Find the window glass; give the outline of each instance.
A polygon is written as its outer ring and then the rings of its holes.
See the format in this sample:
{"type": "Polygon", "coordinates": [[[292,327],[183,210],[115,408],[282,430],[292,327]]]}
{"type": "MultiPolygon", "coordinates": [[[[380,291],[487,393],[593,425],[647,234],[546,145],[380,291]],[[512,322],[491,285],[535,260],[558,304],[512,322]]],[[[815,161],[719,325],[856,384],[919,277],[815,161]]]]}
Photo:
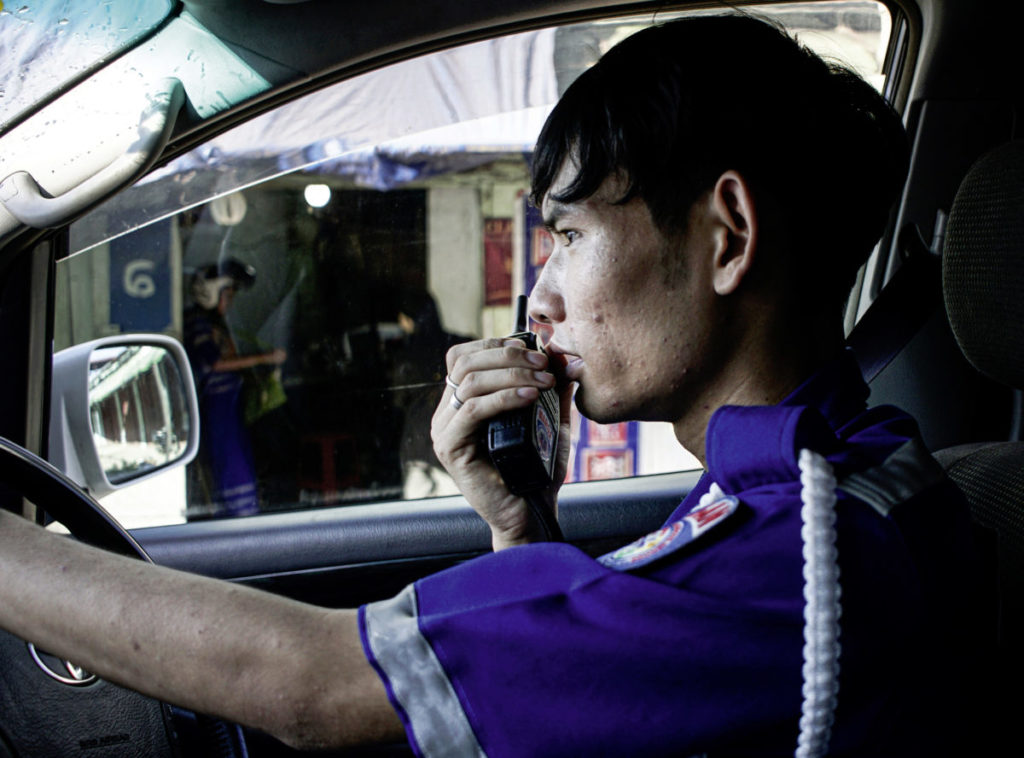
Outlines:
{"type": "MultiPolygon", "coordinates": [[[[458,342],[512,331],[512,298],[530,289],[551,245],[536,210],[527,203],[528,164],[536,134],[551,107],[572,79],[613,44],[658,16],[606,20],[512,35],[414,59],[331,86],[227,132],[162,168],[76,223],[71,229],[73,256],[59,263],[55,335],[58,348],[112,333],[154,331],[176,335],[187,347],[200,396],[203,434],[200,453],[183,486],[163,488],[176,501],[126,490],[108,504],[128,526],[374,501],[438,496],[456,492],[429,447],[429,421],[443,389],[445,351],[458,342]]],[[[695,468],[697,462],[678,447],[669,424],[595,425],[575,416],[570,482],[695,468]]],[[[885,6],[863,2],[770,6],[769,11],[815,48],[851,63],[879,86],[889,24],[885,6]]]]}

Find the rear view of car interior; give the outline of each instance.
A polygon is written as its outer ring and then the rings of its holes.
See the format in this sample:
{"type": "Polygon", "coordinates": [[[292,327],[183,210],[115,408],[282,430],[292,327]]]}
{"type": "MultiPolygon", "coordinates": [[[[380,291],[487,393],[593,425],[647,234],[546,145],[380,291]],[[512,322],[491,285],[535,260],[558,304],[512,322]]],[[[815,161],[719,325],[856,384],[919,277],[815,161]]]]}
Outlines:
{"type": "MultiPolygon", "coordinates": [[[[56,465],[104,509],[99,517],[83,496],[70,499],[0,455],[0,506],[123,553],[125,535],[158,564],[245,584],[327,607],[351,607],[392,596],[415,579],[488,552],[491,536],[439,466],[424,432],[444,388],[444,350],[462,341],[512,332],[514,295],[529,292],[551,248],[537,210],[527,201],[533,141],[550,108],[574,77],[630,32],[680,14],[728,12],[733,4],[587,0],[332,3],[328,0],[142,2],[116,40],[78,67],[60,68],[32,100],[6,71],[0,98],[0,437],[56,465]],[[254,357],[237,382],[249,394],[236,432],[210,439],[165,422],[134,403],[148,381],[165,397],[173,370],[152,357],[132,386],[92,397],[91,434],[100,451],[98,491],[74,442],[60,372],[79,346],[111,339],[112,350],[92,358],[96,373],[139,335],[158,334],[181,343],[200,389],[197,413],[213,429],[214,407],[204,405],[198,346],[211,324],[229,333],[231,357],[254,357]],[[204,284],[234,277],[233,300],[219,312],[204,302],[204,284]],[[215,480],[211,455],[218,445],[242,474],[230,484],[215,480]],[[120,456],[149,455],[153,448],[165,456],[136,473],[120,456]],[[190,464],[162,468],[189,450],[190,464]]],[[[967,495],[985,565],[986,691],[979,694],[978,755],[1018,755],[1022,745],[1011,722],[1018,712],[1024,626],[1024,152],[1021,130],[1024,8],[992,0],[823,1],[750,3],[741,10],[776,20],[816,50],[851,64],[884,94],[903,118],[911,145],[910,175],[885,235],[858,278],[846,311],[848,341],[872,390],[869,403],[897,405],[917,418],[927,447],[967,495]]],[[[84,725],[98,713],[120,713],[107,729],[159,755],[297,755],[268,736],[138,699],[104,683],[54,693],[14,659],[25,645],[2,636],[0,682],[0,756],[59,755],[90,746],[84,725]]],[[[576,416],[569,476],[558,501],[565,538],[595,556],[657,529],[701,476],[698,461],[679,449],[668,424],[596,425],[576,416]]],[[[0,5],[0,31],[28,33],[33,11],[0,5]]],[[[59,40],[70,11],[50,18],[39,40],[59,40]]],[[[411,755],[404,744],[365,755],[411,755]]]]}

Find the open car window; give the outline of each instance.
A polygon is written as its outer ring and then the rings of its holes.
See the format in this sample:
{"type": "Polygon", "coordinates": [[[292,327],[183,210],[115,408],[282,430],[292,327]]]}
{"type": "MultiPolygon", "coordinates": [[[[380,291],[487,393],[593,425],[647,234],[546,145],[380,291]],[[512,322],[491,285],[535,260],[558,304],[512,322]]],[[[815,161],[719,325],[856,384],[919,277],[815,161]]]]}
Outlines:
{"type": "MultiPolygon", "coordinates": [[[[189,468],[109,495],[104,502],[127,527],[455,493],[430,448],[429,422],[443,388],[445,352],[453,343],[512,331],[512,298],[531,289],[551,243],[527,197],[532,144],[550,108],[575,76],[624,36],[667,15],[596,21],[511,35],[409,60],[326,87],[226,132],[155,171],[71,226],[72,255],[58,264],[55,340],[57,349],[112,333],[165,332],[186,344],[200,396],[202,431],[199,456],[189,468]]],[[[850,64],[881,89],[890,22],[887,9],[876,2],[773,5],[757,10],[792,28],[808,45],[850,64]]],[[[678,447],[670,425],[626,423],[600,427],[574,415],[570,481],[588,481],[694,468],[697,462],[678,447]]],[[[125,421],[123,435],[145,434],[125,421]]]]}

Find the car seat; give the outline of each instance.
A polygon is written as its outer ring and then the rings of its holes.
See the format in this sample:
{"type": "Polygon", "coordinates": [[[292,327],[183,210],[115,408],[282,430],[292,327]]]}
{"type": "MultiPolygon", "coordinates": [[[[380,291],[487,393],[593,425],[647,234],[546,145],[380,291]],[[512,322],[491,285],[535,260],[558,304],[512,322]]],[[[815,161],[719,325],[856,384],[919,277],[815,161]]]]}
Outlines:
{"type": "MultiPolygon", "coordinates": [[[[950,325],[961,350],[972,365],[984,375],[1018,391],[1024,388],[1024,141],[1014,141],[994,149],[977,161],[965,176],[953,202],[948,223],[942,263],[942,289],[950,325]]],[[[1019,442],[1019,429],[1010,434],[1011,441],[973,443],[936,451],[935,456],[968,498],[974,520],[993,534],[998,590],[997,642],[991,667],[1004,686],[1001,694],[1003,712],[1016,718],[1017,708],[1005,699],[1005,692],[1018,692],[1024,633],[1024,442],[1019,442]]],[[[1016,416],[1020,414],[1019,391],[1016,416]]]]}

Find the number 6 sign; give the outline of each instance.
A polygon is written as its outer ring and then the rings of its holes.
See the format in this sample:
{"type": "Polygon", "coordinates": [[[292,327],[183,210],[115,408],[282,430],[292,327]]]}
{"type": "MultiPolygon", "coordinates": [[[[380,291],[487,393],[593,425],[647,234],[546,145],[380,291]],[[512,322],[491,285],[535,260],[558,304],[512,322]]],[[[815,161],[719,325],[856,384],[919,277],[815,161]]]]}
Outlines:
{"type": "Polygon", "coordinates": [[[129,296],[137,298],[148,298],[153,296],[156,290],[156,286],[153,277],[152,272],[156,265],[152,260],[137,259],[127,263],[124,268],[123,279],[123,289],[129,296]]]}
{"type": "Polygon", "coordinates": [[[110,297],[109,328],[122,333],[140,331],[161,332],[174,327],[175,319],[172,310],[172,290],[180,283],[172,281],[171,251],[173,234],[170,222],[166,221],[152,224],[131,234],[110,241],[109,273],[108,277],[110,297]]]}

